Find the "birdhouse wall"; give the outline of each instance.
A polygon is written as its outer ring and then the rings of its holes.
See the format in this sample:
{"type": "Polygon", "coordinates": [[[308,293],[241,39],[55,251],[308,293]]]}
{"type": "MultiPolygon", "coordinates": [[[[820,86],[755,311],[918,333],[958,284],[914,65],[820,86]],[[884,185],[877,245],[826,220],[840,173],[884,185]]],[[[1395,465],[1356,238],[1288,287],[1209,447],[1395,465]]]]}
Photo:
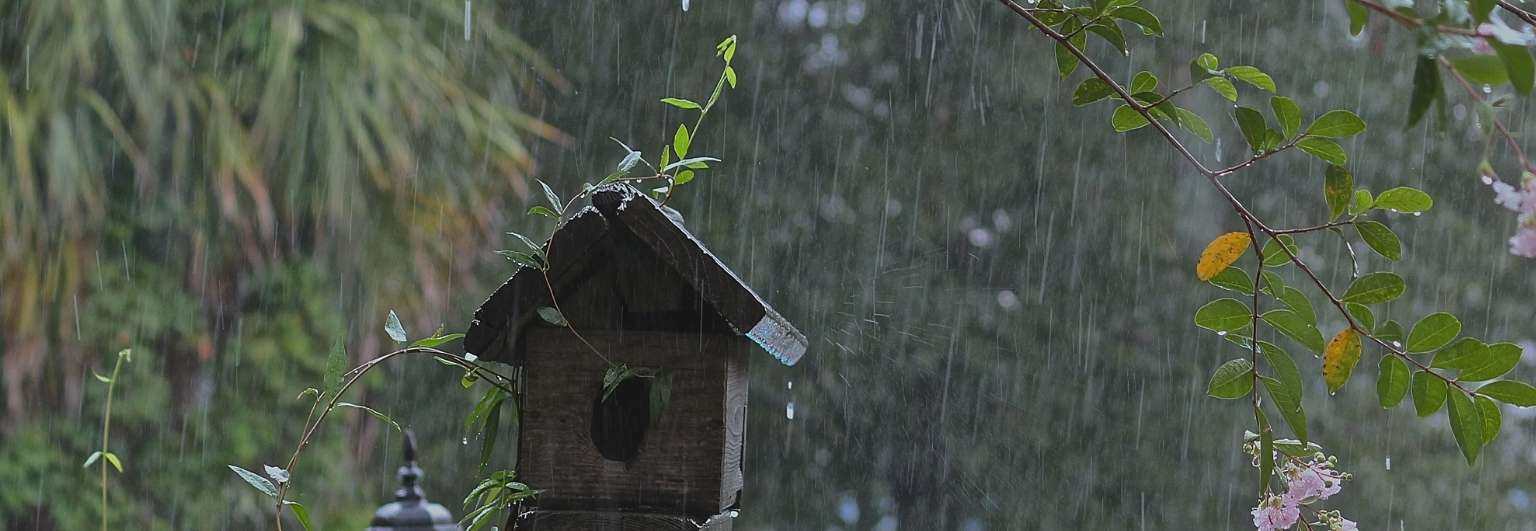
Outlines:
{"type": "Polygon", "coordinates": [[[634,367],[668,368],[672,374],[670,403],[644,435],[637,454],[626,462],[605,459],[593,442],[594,405],[600,397],[606,363],[568,330],[553,327],[529,326],[523,334],[525,378],[519,459],[520,476],[542,491],[535,504],[539,510],[620,511],[683,514],[702,520],[736,504],[742,484],[742,451],[747,397],[746,354],[753,347],[747,339],[734,335],[638,331],[590,331],[582,334],[592,346],[614,361],[634,367]]]}

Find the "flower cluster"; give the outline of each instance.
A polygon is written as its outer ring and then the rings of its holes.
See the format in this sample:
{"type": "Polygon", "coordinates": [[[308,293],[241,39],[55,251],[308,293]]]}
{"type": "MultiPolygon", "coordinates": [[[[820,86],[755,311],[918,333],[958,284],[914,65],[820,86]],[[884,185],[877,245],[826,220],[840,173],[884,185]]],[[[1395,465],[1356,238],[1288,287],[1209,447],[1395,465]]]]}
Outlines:
{"type": "MultiPolygon", "coordinates": [[[[1304,519],[1303,509],[1315,514],[1315,519],[1307,522],[1310,529],[1326,529],[1330,531],[1357,531],[1356,523],[1341,516],[1338,511],[1328,511],[1316,509],[1311,506],[1340,492],[1344,481],[1350,479],[1350,474],[1336,470],[1337,458],[1317,452],[1305,457],[1295,457],[1282,452],[1276,452],[1277,468],[1277,476],[1285,482],[1284,492],[1270,492],[1252,509],[1253,523],[1258,531],[1273,531],[1290,529],[1304,519]]],[[[1258,450],[1254,444],[1248,444],[1245,449],[1257,457],[1258,450]]]]}
{"type": "Polygon", "coordinates": [[[1524,173],[1519,188],[1487,175],[1483,176],[1483,181],[1491,186],[1495,194],[1495,202],[1504,207],[1519,214],[1519,226],[1515,235],[1509,239],[1511,253],[1518,256],[1536,258],[1536,175],[1524,173]]]}

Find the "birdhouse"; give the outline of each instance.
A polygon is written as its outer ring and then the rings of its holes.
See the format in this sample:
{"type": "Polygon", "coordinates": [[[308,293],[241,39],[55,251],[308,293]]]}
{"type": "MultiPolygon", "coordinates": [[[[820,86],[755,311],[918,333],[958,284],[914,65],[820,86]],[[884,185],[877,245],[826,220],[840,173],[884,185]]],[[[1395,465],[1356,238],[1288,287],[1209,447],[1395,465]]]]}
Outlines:
{"type": "Polygon", "coordinates": [[[522,367],[523,388],[517,462],[520,479],[541,491],[529,511],[517,517],[516,529],[729,529],[741,496],[748,388],[748,356],[761,349],[785,365],[793,365],[807,350],[806,337],[779,315],[682,226],[674,212],[626,184],[600,186],[590,195],[590,205],[566,216],[544,247],[548,269],[521,268],[479,307],[464,340],[466,351],[483,359],[522,367]],[[650,401],[658,378],[627,378],[605,397],[604,375],[612,364],[670,373],[670,400],[654,419],[650,401]],[[569,329],[539,317],[541,307],[549,314],[552,294],[569,329]]]}

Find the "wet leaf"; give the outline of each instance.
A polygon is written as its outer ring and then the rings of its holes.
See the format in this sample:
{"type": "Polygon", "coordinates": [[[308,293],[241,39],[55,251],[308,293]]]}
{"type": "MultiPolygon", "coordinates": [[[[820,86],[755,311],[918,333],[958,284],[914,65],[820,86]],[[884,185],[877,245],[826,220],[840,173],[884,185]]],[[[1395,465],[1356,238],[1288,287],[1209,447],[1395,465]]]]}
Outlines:
{"type": "Polygon", "coordinates": [[[1413,375],[1412,384],[1413,400],[1417,414],[1422,417],[1428,416],[1439,410],[1445,401],[1448,393],[1448,384],[1441,377],[1426,371],[1420,371],[1413,375]]]}
{"type": "Polygon", "coordinates": [[[1342,300],[1361,304],[1378,304],[1388,302],[1401,296],[1407,288],[1399,275],[1388,272],[1377,272],[1365,275],[1354,281],[1346,291],[1342,300]]]}
{"type": "Polygon", "coordinates": [[[1467,460],[1468,464],[1474,463],[1485,442],[1483,436],[1483,430],[1485,426],[1481,408],[1475,405],[1469,396],[1458,391],[1450,394],[1449,406],[1447,412],[1453,434],[1457,443],[1467,460]]]}
{"type": "Polygon", "coordinates": [[[333,345],[328,355],[323,383],[326,395],[335,397],[344,383],[344,375],[347,370],[347,353],[340,338],[333,341],[333,345]]]}
{"type": "Polygon", "coordinates": [[[1214,398],[1223,399],[1237,399],[1247,396],[1253,387],[1253,364],[1247,359],[1239,358],[1227,362],[1220,366],[1213,374],[1208,385],[1208,394],[1214,398]]]}
{"type": "Polygon", "coordinates": [[[1434,350],[1446,345],[1456,338],[1461,329],[1461,323],[1451,314],[1440,312],[1426,316],[1416,323],[1411,329],[1404,347],[1407,352],[1426,352],[1434,350]]]}
{"type": "Polygon", "coordinates": [[[1260,112],[1251,108],[1239,106],[1234,111],[1234,117],[1246,141],[1253,152],[1262,152],[1267,125],[1263,116],[1260,112]]]}
{"type": "Polygon", "coordinates": [[[1363,132],[1366,128],[1365,123],[1353,112],[1342,110],[1331,110],[1318,118],[1306,129],[1306,134],[1319,137],[1340,138],[1352,136],[1363,132]]]}
{"type": "Polygon", "coordinates": [[[1478,393],[1501,402],[1521,407],[1531,407],[1536,406],[1536,388],[1527,383],[1509,380],[1504,380],[1487,384],[1477,390],[1478,393]]]}
{"type": "Polygon", "coordinates": [[[1364,220],[1355,221],[1354,226],[1362,240],[1375,252],[1387,259],[1395,261],[1400,259],[1402,251],[1400,241],[1393,231],[1385,225],[1376,221],[1364,220]]]}
{"type": "Polygon", "coordinates": [[[390,310],[386,322],[385,330],[389,337],[397,343],[405,343],[409,340],[407,334],[398,316],[394,310],[390,310]]]}
{"type": "Polygon", "coordinates": [[[1306,137],[1297,142],[1296,147],[1304,152],[1332,165],[1342,166],[1348,163],[1348,156],[1338,143],[1330,139],[1317,137],[1306,137]]]}
{"type": "Polygon", "coordinates": [[[1504,65],[1513,88],[1521,95],[1528,95],[1536,78],[1536,62],[1533,62],[1530,52],[1523,45],[1505,44],[1494,38],[1487,38],[1487,42],[1494,50],[1504,65]]]}
{"type": "Polygon", "coordinates": [[[1249,295],[1253,294],[1254,288],[1251,277],[1245,271],[1238,267],[1230,266],[1223,270],[1215,276],[1211,278],[1208,282],[1220,288],[1249,295]]]}
{"type": "Polygon", "coordinates": [[[1238,97],[1236,87],[1228,79],[1220,77],[1210,77],[1205,79],[1201,82],[1218,94],[1232,102],[1236,102],[1238,97]]]}
{"type": "Polygon", "coordinates": [[[1409,213],[1423,212],[1432,209],[1433,201],[1429,195],[1419,190],[1409,187],[1396,187],[1380,193],[1374,200],[1373,208],[1393,210],[1398,212],[1409,213]]]}
{"type": "Polygon", "coordinates": [[[1408,108],[1408,117],[1407,124],[1410,128],[1420,121],[1434,102],[1443,98],[1443,84],[1437,62],[1434,57],[1421,55],[1417,61],[1413,77],[1412,91],[1408,108]]]}
{"type": "Polygon", "coordinates": [[[701,109],[701,106],[697,103],[686,99],[667,97],[669,98],[662,98],[660,101],[677,108],[686,110],[693,109],[701,109]]]}
{"type": "Polygon", "coordinates": [[[1251,244],[1251,236],[1245,232],[1230,232],[1217,237],[1209,243],[1200,255],[1197,265],[1197,277],[1202,281],[1208,281],[1238,260],[1251,244]]]}
{"type": "Polygon", "coordinates": [[[1147,126],[1149,123],[1145,116],[1133,109],[1128,105],[1122,105],[1114,111],[1112,118],[1112,123],[1113,127],[1116,132],[1126,132],[1147,126]]]}
{"type": "Polygon", "coordinates": [[[1343,166],[1329,165],[1325,173],[1324,190],[1324,196],[1329,212],[1329,221],[1336,219],[1345,213],[1351,200],[1354,187],[1352,175],[1343,166]]]}
{"type": "Polygon", "coordinates": [[[255,473],[232,464],[227,466],[233,471],[243,480],[248,484],[262,493],[270,497],[277,497],[277,491],[276,486],[269,480],[255,473]]]}
{"type": "Polygon", "coordinates": [[[1281,131],[1286,138],[1292,138],[1300,128],[1302,118],[1300,109],[1292,99],[1285,97],[1277,96],[1271,98],[1270,102],[1272,111],[1277,121],[1281,127],[1281,131]]]}
{"type": "Polygon", "coordinates": [[[1328,344],[1324,351],[1323,358],[1323,375],[1330,394],[1335,394],[1348,380],[1361,355],[1361,338],[1354,330],[1346,328],[1335,336],[1328,344]]]}
{"type": "Polygon", "coordinates": [[[1324,352],[1324,346],[1323,337],[1320,332],[1314,325],[1292,310],[1281,309],[1266,312],[1262,315],[1262,319],[1284,335],[1296,341],[1314,352],[1324,352]]]}
{"type": "Polygon", "coordinates": [[[1409,389],[1411,376],[1408,366],[1398,357],[1391,355],[1383,356],[1379,364],[1379,374],[1377,384],[1377,391],[1380,405],[1385,409],[1393,408],[1405,398],[1409,389]]]}
{"type": "Polygon", "coordinates": [[[1219,332],[1233,332],[1247,329],[1251,323],[1252,315],[1246,305],[1234,299],[1228,298],[1222,298],[1208,303],[1196,311],[1195,322],[1198,326],[1219,332]]]}
{"type": "Polygon", "coordinates": [[[1257,68],[1252,66],[1233,66],[1226,69],[1227,74],[1239,80],[1265,91],[1272,93],[1276,92],[1277,88],[1272,78],[1257,68]]]}
{"type": "Polygon", "coordinates": [[[1497,436],[1501,430],[1502,416],[1499,405],[1491,399],[1485,396],[1479,395],[1475,395],[1472,399],[1480,411],[1484,423],[1483,434],[1484,444],[1486,445],[1492,442],[1497,436]]]}
{"type": "Polygon", "coordinates": [[[537,308],[537,312],[541,319],[550,324],[562,327],[567,327],[568,323],[561,313],[556,308],[546,306],[537,308]]]}
{"type": "Polygon", "coordinates": [[[1074,92],[1072,101],[1074,105],[1079,106],[1087,105],[1114,96],[1115,92],[1111,86],[1100,79],[1096,77],[1086,79],[1080,83],[1074,92]]]}

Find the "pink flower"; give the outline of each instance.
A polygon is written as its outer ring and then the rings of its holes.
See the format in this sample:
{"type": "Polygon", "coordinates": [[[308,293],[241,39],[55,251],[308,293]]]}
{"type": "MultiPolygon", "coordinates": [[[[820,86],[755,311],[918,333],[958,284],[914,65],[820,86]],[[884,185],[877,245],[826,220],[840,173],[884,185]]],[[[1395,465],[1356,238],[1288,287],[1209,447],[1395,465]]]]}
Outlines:
{"type": "Polygon", "coordinates": [[[1517,189],[1511,185],[1501,181],[1494,181],[1491,185],[1495,194],[1495,202],[1500,205],[1512,211],[1520,211],[1522,206],[1523,200],[1525,195],[1521,189],[1517,189]]]}
{"type": "Polygon", "coordinates": [[[1515,236],[1509,239],[1510,247],[1510,252],[1515,255],[1530,258],[1536,258],[1536,228],[1525,227],[1521,227],[1515,236]]]}
{"type": "Polygon", "coordinates": [[[1273,531],[1289,529],[1299,520],[1300,512],[1295,503],[1285,497],[1277,496],[1271,496],[1251,511],[1257,531],[1273,531]]]}
{"type": "Polygon", "coordinates": [[[1312,500],[1325,498],[1324,492],[1328,488],[1323,478],[1313,467],[1303,469],[1288,481],[1286,495],[1287,501],[1294,505],[1304,503],[1312,500]]]}
{"type": "Polygon", "coordinates": [[[1350,520],[1345,518],[1340,518],[1339,522],[1333,527],[1333,531],[1358,531],[1356,522],[1350,520]]]}

